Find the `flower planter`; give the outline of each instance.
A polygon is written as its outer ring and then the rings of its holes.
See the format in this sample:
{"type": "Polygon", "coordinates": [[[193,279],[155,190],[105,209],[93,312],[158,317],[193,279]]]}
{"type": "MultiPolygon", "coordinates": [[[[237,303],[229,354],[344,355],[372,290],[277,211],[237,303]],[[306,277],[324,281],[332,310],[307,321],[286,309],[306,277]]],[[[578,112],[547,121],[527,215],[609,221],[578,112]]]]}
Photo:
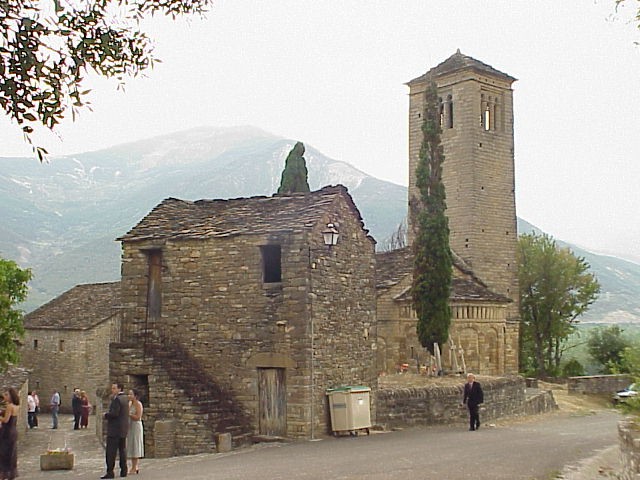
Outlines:
{"type": "Polygon", "coordinates": [[[48,453],[40,455],[40,469],[44,471],[53,470],[72,470],[74,465],[74,454],[66,452],[56,452],[52,453],[48,453]]]}

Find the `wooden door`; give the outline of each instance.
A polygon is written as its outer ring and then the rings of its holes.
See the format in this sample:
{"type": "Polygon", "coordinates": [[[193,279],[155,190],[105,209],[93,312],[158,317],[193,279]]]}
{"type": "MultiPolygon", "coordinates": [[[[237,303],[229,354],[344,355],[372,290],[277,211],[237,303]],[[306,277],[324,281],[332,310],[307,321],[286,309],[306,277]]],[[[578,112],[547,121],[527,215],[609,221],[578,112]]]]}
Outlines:
{"type": "Polygon", "coordinates": [[[286,436],[286,377],[284,368],[258,368],[259,392],[259,433],[262,435],[277,436],[286,436]]]}

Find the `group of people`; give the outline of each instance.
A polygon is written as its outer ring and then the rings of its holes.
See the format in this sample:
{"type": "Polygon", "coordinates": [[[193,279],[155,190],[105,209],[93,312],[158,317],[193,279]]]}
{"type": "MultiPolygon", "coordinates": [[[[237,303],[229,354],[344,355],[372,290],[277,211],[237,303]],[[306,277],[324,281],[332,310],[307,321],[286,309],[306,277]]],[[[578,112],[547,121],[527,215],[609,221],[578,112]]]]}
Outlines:
{"type": "Polygon", "coordinates": [[[34,390],[28,392],[27,399],[27,421],[29,429],[38,428],[38,416],[40,409],[40,401],[36,391],[34,390]]]}
{"type": "MultiPolygon", "coordinates": [[[[75,388],[73,393],[71,402],[74,419],[74,430],[78,430],[81,428],[87,428],[92,406],[86,392],[82,391],[78,388],[75,388]]],[[[52,429],[57,429],[59,424],[58,417],[61,405],[61,398],[60,393],[56,390],[54,390],[50,400],[50,409],[52,421],[52,429]]],[[[35,426],[37,426],[37,410],[35,413],[35,426]]],[[[29,404],[29,412],[31,412],[31,404],[29,404]]],[[[36,404],[39,405],[39,400],[35,400],[36,404]]]]}
{"type": "Polygon", "coordinates": [[[72,400],[72,410],[74,417],[74,430],[78,430],[82,428],[87,428],[89,416],[91,412],[92,406],[85,391],[75,388],[72,400]]]}
{"type": "Polygon", "coordinates": [[[130,473],[139,473],[139,459],[144,457],[144,441],[142,420],[143,406],[140,400],[140,393],[134,389],[129,391],[128,396],[124,392],[124,386],[120,383],[115,383],[111,385],[112,399],[108,410],[104,415],[107,421],[106,467],[107,471],[100,479],[106,479],[115,478],[114,470],[116,457],[119,456],[120,477],[125,477],[130,473]],[[131,459],[131,468],[128,468],[127,459],[131,459]]]}
{"type": "MultiPolygon", "coordinates": [[[[112,397],[108,411],[104,415],[107,421],[106,472],[100,479],[114,479],[115,461],[119,456],[120,477],[125,477],[130,473],[139,473],[139,461],[144,455],[144,438],[142,420],[143,408],[138,390],[132,389],[126,396],[122,383],[113,383],[111,387],[112,397]],[[132,461],[128,468],[128,459],[132,461]]],[[[3,394],[5,408],[0,417],[0,480],[12,480],[17,477],[17,430],[16,426],[20,402],[19,395],[14,388],[9,388],[3,394]]],[[[474,431],[480,428],[479,407],[484,401],[483,391],[474,374],[469,373],[464,387],[463,404],[467,405],[469,412],[470,430],[474,431]]],[[[74,415],[74,429],[86,428],[91,407],[86,392],[75,389],[72,404],[74,415]]],[[[37,428],[37,414],[39,407],[39,400],[36,392],[32,391],[27,395],[29,428],[37,428]]],[[[57,416],[60,405],[60,395],[56,390],[51,399],[53,424],[52,428],[57,428],[58,424],[57,416]]]]}

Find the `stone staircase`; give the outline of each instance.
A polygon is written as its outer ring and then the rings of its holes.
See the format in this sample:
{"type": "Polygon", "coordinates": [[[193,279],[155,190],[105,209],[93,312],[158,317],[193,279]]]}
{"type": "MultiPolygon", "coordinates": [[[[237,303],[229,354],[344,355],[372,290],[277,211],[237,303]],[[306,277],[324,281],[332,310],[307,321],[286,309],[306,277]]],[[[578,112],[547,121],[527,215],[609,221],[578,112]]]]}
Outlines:
{"type": "Polygon", "coordinates": [[[182,408],[183,412],[192,418],[191,423],[204,423],[206,432],[210,435],[209,441],[213,444],[216,434],[225,433],[230,433],[234,444],[241,444],[248,440],[252,434],[253,430],[251,418],[241,405],[230,392],[220,387],[217,383],[198,361],[193,358],[188,350],[167,338],[160,338],[158,342],[151,342],[146,345],[147,354],[151,356],[167,374],[172,384],[182,391],[187,400],[189,405],[182,408]]]}

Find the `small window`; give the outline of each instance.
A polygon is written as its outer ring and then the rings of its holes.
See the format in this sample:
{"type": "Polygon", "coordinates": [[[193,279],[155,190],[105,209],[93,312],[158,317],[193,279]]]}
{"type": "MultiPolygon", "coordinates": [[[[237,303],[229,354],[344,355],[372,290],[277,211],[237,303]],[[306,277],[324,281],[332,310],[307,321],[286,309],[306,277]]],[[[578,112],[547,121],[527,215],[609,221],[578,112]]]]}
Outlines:
{"type": "Polygon", "coordinates": [[[282,273],[281,268],[281,245],[266,245],[261,247],[263,274],[263,283],[277,283],[281,282],[282,273]]]}
{"type": "Polygon", "coordinates": [[[59,340],[59,350],[60,352],[64,352],[64,340],[60,339],[62,340],[59,340]]]}
{"type": "Polygon", "coordinates": [[[39,340],[35,339],[33,341],[33,349],[36,350],[38,349],[38,341],[39,340]]]}

